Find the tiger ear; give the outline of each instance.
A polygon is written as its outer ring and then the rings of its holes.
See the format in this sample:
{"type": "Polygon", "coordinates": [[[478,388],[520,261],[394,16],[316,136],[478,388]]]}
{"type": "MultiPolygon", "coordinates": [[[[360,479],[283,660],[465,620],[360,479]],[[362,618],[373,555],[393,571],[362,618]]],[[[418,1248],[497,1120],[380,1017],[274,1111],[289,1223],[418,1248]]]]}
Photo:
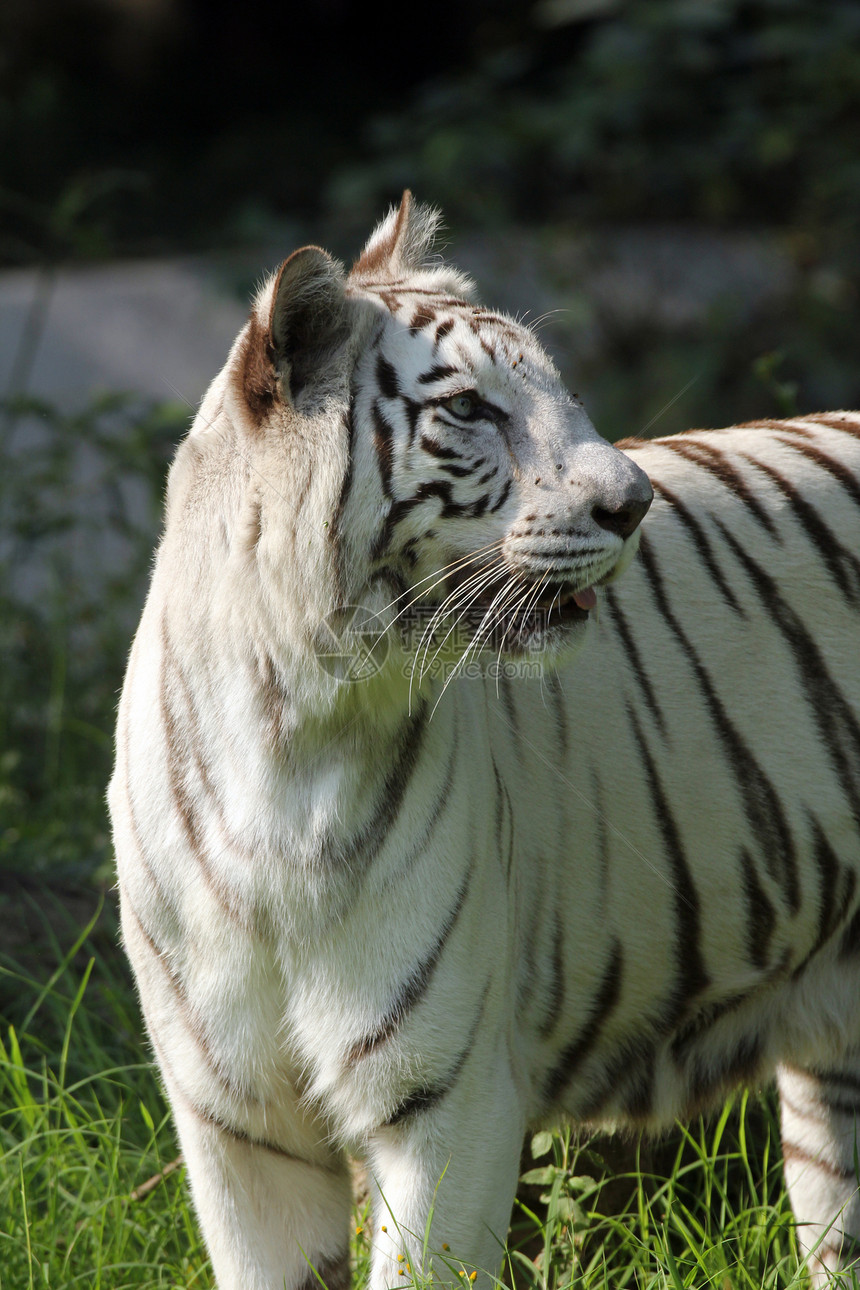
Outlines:
{"type": "Polygon", "coordinates": [[[373,282],[395,279],[407,271],[423,268],[433,247],[441,221],[441,214],[433,208],[413,202],[411,191],[406,189],[397,208],[393,207],[374,231],[350,273],[350,280],[373,282]]]}
{"type": "Polygon", "coordinates": [[[255,422],[263,422],[279,398],[293,406],[312,393],[321,394],[337,380],[337,353],[346,340],[348,330],[343,269],[326,251],[312,245],[296,251],[283,263],[274,278],[262,288],[254,304],[241,351],[239,373],[245,403],[255,422]]]}
{"type": "Polygon", "coordinates": [[[294,405],[304,390],[320,383],[329,384],[328,369],[348,335],[343,267],[321,248],[308,246],[293,253],[281,266],[275,278],[268,320],[268,339],[282,396],[294,405]]]}

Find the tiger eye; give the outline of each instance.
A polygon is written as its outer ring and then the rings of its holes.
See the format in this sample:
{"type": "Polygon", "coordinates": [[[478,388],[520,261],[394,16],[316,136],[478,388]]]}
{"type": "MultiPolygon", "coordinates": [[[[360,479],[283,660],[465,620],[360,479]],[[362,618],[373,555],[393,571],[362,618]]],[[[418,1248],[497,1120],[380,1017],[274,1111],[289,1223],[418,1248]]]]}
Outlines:
{"type": "Polygon", "coordinates": [[[459,418],[464,419],[472,418],[477,410],[478,404],[477,399],[472,395],[468,393],[461,393],[453,396],[445,402],[444,406],[452,413],[459,418]]]}

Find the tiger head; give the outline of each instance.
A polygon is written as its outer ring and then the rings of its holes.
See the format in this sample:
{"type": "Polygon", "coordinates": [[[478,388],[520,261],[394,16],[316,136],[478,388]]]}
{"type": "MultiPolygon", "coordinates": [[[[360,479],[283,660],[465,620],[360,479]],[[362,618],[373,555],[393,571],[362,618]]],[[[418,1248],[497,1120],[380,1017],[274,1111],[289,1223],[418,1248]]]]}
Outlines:
{"type": "Polygon", "coordinates": [[[430,622],[438,637],[453,626],[468,649],[563,651],[580,638],[602,587],[630,562],[652,493],[646,474],[598,435],[577,399],[566,390],[553,363],[529,328],[474,303],[472,283],[442,262],[428,260],[439,219],[434,211],[412,204],[409,193],[378,227],[348,276],[326,252],[312,245],[295,252],[258,294],[251,316],[190,437],[202,442],[228,418],[230,444],[244,465],[243,503],[236,488],[234,526],[242,529],[281,634],[319,644],[319,630],[361,605],[369,622],[398,624],[398,649],[414,650],[430,622]]]}

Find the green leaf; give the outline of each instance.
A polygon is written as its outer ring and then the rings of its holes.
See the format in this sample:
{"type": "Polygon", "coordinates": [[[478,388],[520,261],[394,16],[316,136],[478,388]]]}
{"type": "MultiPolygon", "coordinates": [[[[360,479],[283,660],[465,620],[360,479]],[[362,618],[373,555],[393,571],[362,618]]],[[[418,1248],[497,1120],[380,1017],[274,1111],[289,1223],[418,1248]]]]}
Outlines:
{"type": "Polygon", "coordinates": [[[548,1131],[541,1131],[533,1135],[531,1142],[531,1152],[533,1159],[537,1159],[547,1154],[551,1151],[553,1142],[553,1134],[548,1131]]]}
{"type": "Polygon", "coordinates": [[[522,1175],[520,1181],[525,1184],[544,1186],[551,1184],[555,1178],[558,1172],[557,1168],[553,1165],[542,1166],[528,1171],[522,1175]]]}

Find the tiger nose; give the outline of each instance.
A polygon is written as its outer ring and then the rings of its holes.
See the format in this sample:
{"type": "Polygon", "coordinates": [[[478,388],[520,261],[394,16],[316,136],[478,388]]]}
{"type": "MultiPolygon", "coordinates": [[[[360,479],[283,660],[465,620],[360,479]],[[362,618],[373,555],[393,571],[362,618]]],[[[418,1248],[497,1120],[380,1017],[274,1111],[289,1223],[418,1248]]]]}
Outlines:
{"type": "Polygon", "coordinates": [[[611,509],[597,505],[591,510],[592,517],[600,527],[616,534],[623,539],[627,539],[636,529],[646,514],[653,500],[653,492],[649,484],[647,497],[643,495],[627,497],[619,508],[611,509]]]}

